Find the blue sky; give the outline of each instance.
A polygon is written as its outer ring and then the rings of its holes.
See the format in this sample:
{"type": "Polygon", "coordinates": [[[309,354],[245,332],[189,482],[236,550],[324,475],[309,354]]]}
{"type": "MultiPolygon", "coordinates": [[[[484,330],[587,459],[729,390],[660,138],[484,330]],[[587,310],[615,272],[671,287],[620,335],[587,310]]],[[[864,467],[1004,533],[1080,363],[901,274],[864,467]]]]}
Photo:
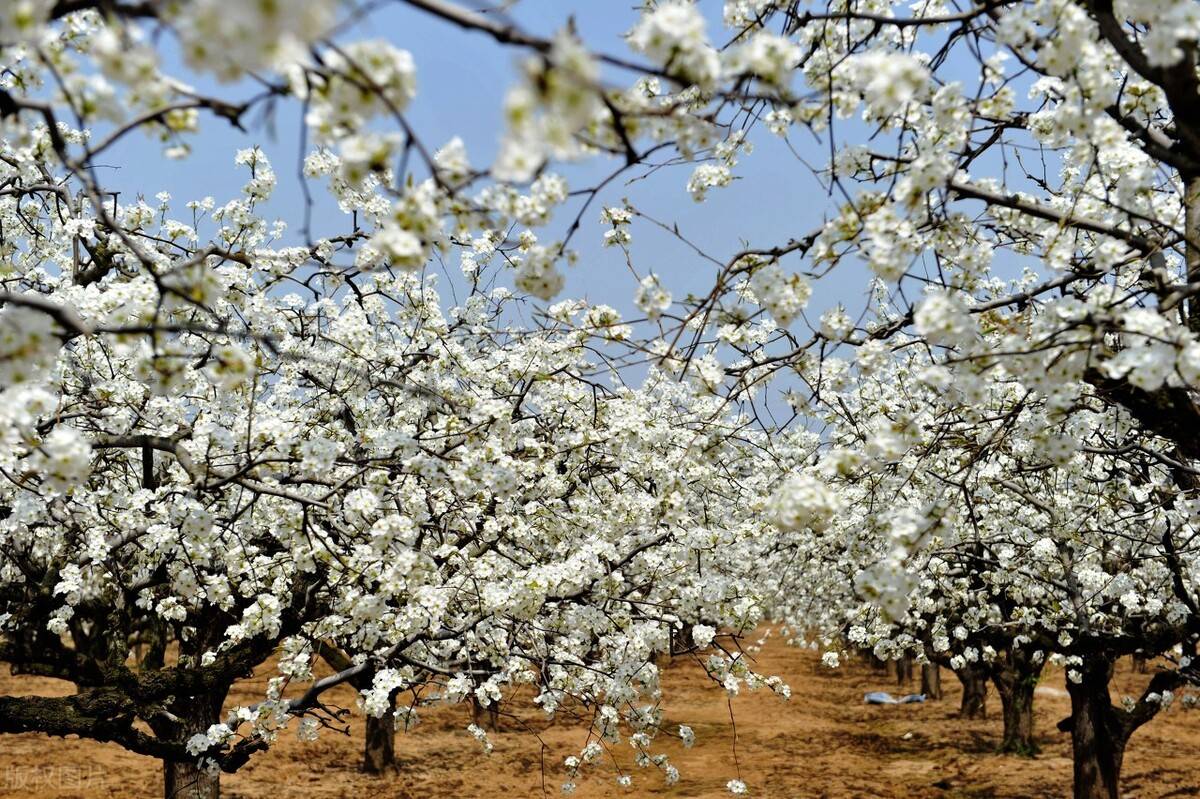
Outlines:
{"type": "MultiPolygon", "coordinates": [[[[691,165],[666,168],[631,186],[616,180],[589,208],[572,246],[581,253],[579,264],[570,270],[564,296],[576,296],[630,310],[633,285],[620,250],[601,248],[600,208],[629,196],[640,209],[664,221],[677,223],[680,232],[718,259],[725,259],[748,242],[757,247],[773,246],[804,235],[816,227],[833,202],[805,166],[776,138],[761,128],[754,133],[755,153],[742,158],[735,184],[711,192],[705,204],[695,204],[685,189],[691,165]]],[[[388,4],[346,34],[346,38],[384,38],[412,52],[418,70],[418,94],[406,115],[426,144],[436,148],[456,135],[464,140],[475,166],[490,163],[501,130],[501,104],[524,52],[497,44],[484,34],[469,32],[400,4],[388,4]]],[[[122,192],[122,202],[168,190],[181,210],[184,201],[212,195],[219,204],[236,195],[246,175],[232,164],[235,150],[258,143],[267,152],[279,176],[279,187],[269,212],[287,221],[298,237],[303,204],[297,173],[301,106],[292,100],[279,104],[273,126],[257,125],[243,135],[220,120],[206,118],[191,157],[180,162],[162,159],[158,142],[134,134],[106,159],[120,168],[101,174],[102,180],[122,192]]],[[[564,26],[572,15],[586,42],[595,49],[628,55],[622,34],[633,25],[637,14],[629,0],[525,0],[514,7],[513,16],[523,28],[545,36],[564,26]]],[[[654,270],[677,296],[709,286],[715,267],[667,233],[643,222],[634,226],[633,257],[640,271],[654,270]]],[[[810,320],[839,300],[854,312],[862,308],[863,273],[822,280],[810,308],[810,320]]],[[[555,169],[567,177],[572,189],[589,186],[618,165],[615,160],[603,158],[555,169]]],[[[312,231],[317,235],[346,231],[349,222],[315,185],[317,204],[312,231]]],[[[203,91],[247,96],[256,90],[252,85],[219,86],[180,65],[168,45],[165,55],[170,68],[203,91]]],[[[801,130],[791,134],[794,147],[811,164],[824,165],[828,148],[801,130]]],[[[542,235],[548,239],[559,238],[579,207],[573,200],[542,235]]],[[[722,36],[719,0],[701,0],[715,40],[722,36]]],[[[612,74],[611,79],[628,84],[632,77],[612,74]]],[[[796,255],[789,268],[805,268],[796,255]]]]}

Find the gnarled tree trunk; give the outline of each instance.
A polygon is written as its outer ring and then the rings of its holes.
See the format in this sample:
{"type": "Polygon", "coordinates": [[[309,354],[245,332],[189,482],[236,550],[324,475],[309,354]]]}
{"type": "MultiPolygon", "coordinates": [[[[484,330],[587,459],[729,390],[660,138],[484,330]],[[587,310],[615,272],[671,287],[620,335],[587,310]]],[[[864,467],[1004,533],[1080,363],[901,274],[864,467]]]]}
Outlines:
{"type": "Polygon", "coordinates": [[[961,718],[976,719],[986,718],[987,678],[985,670],[977,664],[968,664],[963,667],[954,671],[963,687],[963,691],[959,714],[961,718]]]}
{"type": "Polygon", "coordinates": [[[1001,698],[1004,728],[1000,751],[1030,756],[1038,752],[1034,733],[1034,717],[1033,713],[1034,691],[1043,666],[1041,662],[1034,662],[1030,652],[1020,648],[1009,648],[1004,651],[992,669],[992,679],[1001,698]]]}

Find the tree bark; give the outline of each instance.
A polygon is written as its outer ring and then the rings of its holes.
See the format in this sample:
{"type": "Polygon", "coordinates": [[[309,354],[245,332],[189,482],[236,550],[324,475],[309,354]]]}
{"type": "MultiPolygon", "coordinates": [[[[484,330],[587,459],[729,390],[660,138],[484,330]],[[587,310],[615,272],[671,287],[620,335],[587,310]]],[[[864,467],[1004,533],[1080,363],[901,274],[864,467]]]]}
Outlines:
{"type": "MultiPolygon", "coordinates": [[[[363,758],[359,768],[362,772],[370,774],[383,774],[396,770],[395,747],[395,694],[389,696],[387,712],[380,719],[369,715],[365,716],[365,728],[363,758]]],[[[318,654],[336,671],[343,671],[351,666],[353,662],[350,657],[335,646],[322,642],[318,647],[318,654]]],[[[364,690],[372,684],[374,674],[367,670],[351,683],[357,690],[364,690]]]]}
{"type": "Polygon", "coordinates": [[[1006,695],[1001,693],[1004,728],[1000,750],[1031,757],[1039,751],[1034,732],[1034,716],[1033,712],[1035,684],[1018,681],[1006,695]]]}
{"type": "Polygon", "coordinates": [[[669,637],[669,654],[673,657],[687,652],[690,648],[690,632],[684,627],[671,627],[669,637]]]}
{"type": "Polygon", "coordinates": [[[474,723],[482,728],[492,731],[499,731],[499,701],[493,701],[485,707],[473,694],[471,698],[472,708],[472,719],[474,723]]]}
{"type": "Polygon", "coordinates": [[[902,687],[911,683],[913,679],[913,667],[911,655],[904,655],[895,661],[895,666],[897,681],[897,685],[902,687]]]}
{"type": "Polygon", "coordinates": [[[1074,799],[1119,799],[1119,780],[1128,733],[1125,725],[1111,703],[1109,688],[1113,667],[1112,661],[1096,657],[1081,666],[1081,680],[1077,683],[1068,679],[1067,686],[1072,705],[1072,714],[1069,720],[1074,764],[1074,799]]]}
{"type": "Polygon", "coordinates": [[[940,676],[940,667],[935,663],[927,662],[922,664],[921,669],[921,685],[920,692],[925,695],[928,699],[935,699],[939,700],[943,698],[940,676]]]}
{"type": "Polygon", "coordinates": [[[1001,699],[1004,726],[1000,751],[1029,756],[1035,755],[1038,750],[1034,733],[1034,717],[1033,712],[1034,692],[1043,664],[1034,662],[1029,652],[1019,648],[1008,648],[1003,651],[992,671],[992,680],[1001,699]]]}
{"type": "Polygon", "coordinates": [[[865,647],[859,649],[860,656],[866,659],[870,664],[872,669],[876,672],[887,672],[889,667],[888,661],[881,658],[876,655],[873,649],[865,647]]]}
{"type": "MultiPolygon", "coordinates": [[[[220,799],[220,771],[203,768],[196,759],[178,760],[163,759],[164,799],[220,799]]],[[[216,722],[220,711],[220,701],[197,700],[182,707],[174,708],[175,714],[180,720],[181,738],[185,740],[193,734],[203,733],[216,722]]]]}
{"type": "Polygon", "coordinates": [[[389,701],[388,711],[383,717],[377,718],[367,715],[366,722],[364,752],[361,771],[371,774],[383,774],[396,770],[395,749],[395,701],[392,697],[389,701]]]}
{"type": "Polygon", "coordinates": [[[210,773],[193,761],[174,761],[164,760],[163,764],[164,782],[164,799],[219,799],[220,794],[219,779],[219,772],[210,773]]]}
{"type": "MultiPolygon", "coordinates": [[[[1200,176],[1184,175],[1185,195],[1184,199],[1185,213],[1185,228],[1187,237],[1186,258],[1187,279],[1189,283],[1200,280],[1200,248],[1194,245],[1200,235],[1200,176]]],[[[1187,300],[1187,309],[1186,324],[1192,332],[1200,332],[1200,297],[1193,296],[1187,300]]]]}
{"type": "Polygon", "coordinates": [[[960,717],[970,719],[982,719],[986,717],[987,678],[983,668],[976,664],[969,664],[954,672],[964,688],[960,708],[960,717]]]}
{"type": "Polygon", "coordinates": [[[1004,677],[997,675],[994,681],[1001,698],[1003,721],[1003,733],[1000,750],[1005,752],[1031,756],[1038,751],[1034,731],[1033,703],[1035,682],[1010,674],[1004,677]]]}

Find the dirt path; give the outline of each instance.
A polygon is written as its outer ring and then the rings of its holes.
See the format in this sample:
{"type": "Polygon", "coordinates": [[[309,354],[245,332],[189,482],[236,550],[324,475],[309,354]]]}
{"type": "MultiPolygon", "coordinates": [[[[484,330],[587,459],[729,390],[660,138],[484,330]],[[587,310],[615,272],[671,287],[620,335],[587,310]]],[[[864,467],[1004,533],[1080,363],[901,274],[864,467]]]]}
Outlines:
{"type": "MultiPolygon", "coordinates": [[[[752,795],[763,797],[1012,797],[1060,797],[1070,795],[1069,738],[1054,729],[1069,707],[1059,672],[1047,672],[1037,695],[1037,732],[1044,752],[1033,760],[994,755],[999,736],[999,699],[989,695],[989,720],[965,722],[954,717],[959,697],[957,680],[943,671],[944,700],[903,706],[866,706],[860,701],[865,690],[897,690],[892,680],[857,661],[832,674],[820,667],[817,655],[771,641],[758,656],[760,671],[781,675],[792,687],[793,698],[786,703],[764,691],[740,696],[731,701],[737,726],[736,759],[752,795]]],[[[464,731],[471,718],[467,705],[423,710],[421,723],[409,734],[397,737],[402,772],[384,780],[357,773],[362,719],[351,717],[351,737],[325,732],[317,743],[302,743],[289,731],[270,752],[257,756],[237,774],[223,777],[223,796],[233,799],[448,799],[452,797],[511,799],[542,796],[543,761],[547,796],[561,796],[562,761],[586,742],[586,725],[562,720],[534,735],[519,729],[523,723],[545,726],[534,713],[502,720],[501,731],[490,734],[495,748],[488,758],[464,731]]],[[[575,797],[728,797],[724,783],[738,774],[727,702],[694,662],[679,660],[667,667],[665,686],[669,724],[687,723],[696,730],[697,745],[686,750],[676,741],[664,747],[682,773],[678,785],[666,786],[660,774],[634,767],[629,745],[616,746],[615,759],[633,778],[632,788],[618,787],[612,759],[595,767],[580,783],[575,797]]],[[[0,736],[0,799],[96,799],[112,797],[158,797],[162,788],[157,763],[110,745],[33,735],[0,736]]],[[[1126,797],[1141,799],[1200,796],[1200,712],[1176,707],[1151,722],[1132,739],[1124,770],[1126,797]]],[[[0,693],[62,693],[65,686],[56,681],[10,677],[0,668],[0,693]]],[[[1125,663],[1116,680],[1122,693],[1136,695],[1149,676],[1133,674],[1125,663]]],[[[239,686],[233,701],[261,697],[261,680],[239,686]]],[[[331,700],[353,708],[353,694],[341,690],[331,700]]]]}

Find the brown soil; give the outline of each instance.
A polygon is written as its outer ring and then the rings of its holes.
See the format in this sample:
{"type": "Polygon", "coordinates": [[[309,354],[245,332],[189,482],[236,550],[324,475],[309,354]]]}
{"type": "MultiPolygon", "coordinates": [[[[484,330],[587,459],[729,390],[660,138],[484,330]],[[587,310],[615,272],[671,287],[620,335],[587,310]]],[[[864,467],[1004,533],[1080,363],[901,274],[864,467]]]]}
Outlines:
{"type": "MultiPolygon", "coordinates": [[[[784,677],[794,697],[786,703],[764,690],[739,696],[731,704],[736,725],[736,745],[724,692],[707,679],[697,662],[682,657],[664,667],[668,726],[686,722],[696,730],[697,745],[686,750],[674,739],[662,747],[683,775],[676,786],[666,786],[659,772],[634,767],[631,748],[625,743],[581,777],[576,797],[728,797],[724,783],[740,773],[755,797],[1060,797],[1070,795],[1071,766],[1068,736],[1054,729],[1069,707],[1060,672],[1048,670],[1036,695],[1037,732],[1043,751],[1035,760],[994,754],[1000,731],[998,696],[989,694],[989,719],[968,722],[955,717],[960,689],[952,674],[943,670],[944,700],[900,706],[866,706],[861,697],[867,690],[916,691],[917,685],[896,688],[895,679],[854,661],[833,673],[820,667],[817,655],[771,640],[757,657],[759,671],[784,677]],[[615,761],[634,779],[631,788],[617,786],[615,761]]],[[[223,796],[231,799],[376,799],[443,799],[465,797],[517,799],[542,796],[561,796],[562,758],[577,753],[587,739],[587,723],[561,719],[548,727],[534,712],[502,717],[490,757],[464,730],[472,719],[469,705],[424,708],[420,725],[397,739],[400,773],[380,779],[358,773],[363,724],[356,712],[349,717],[349,736],[325,731],[316,743],[302,743],[290,731],[235,775],[223,775],[223,796]]],[[[159,796],[163,790],[158,763],[111,745],[28,734],[0,737],[0,799],[86,799],[159,796]]],[[[1200,796],[1200,712],[1176,707],[1162,714],[1133,737],[1124,768],[1125,795],[1141,799],[1200,796]]],[[[8,676],[0,674],[0,693],[64,694],[68,686],[52,680],[8,676]]],[[[1121,664],[1113,697],[1138,694],[1149,678],[1121,664]]],[[[249,702],[261,696],[262,679],[238,686],[232,701],[249,702]]],[[[353,693],[343,688],[329,700],[353,708],[353,693]]]]}

